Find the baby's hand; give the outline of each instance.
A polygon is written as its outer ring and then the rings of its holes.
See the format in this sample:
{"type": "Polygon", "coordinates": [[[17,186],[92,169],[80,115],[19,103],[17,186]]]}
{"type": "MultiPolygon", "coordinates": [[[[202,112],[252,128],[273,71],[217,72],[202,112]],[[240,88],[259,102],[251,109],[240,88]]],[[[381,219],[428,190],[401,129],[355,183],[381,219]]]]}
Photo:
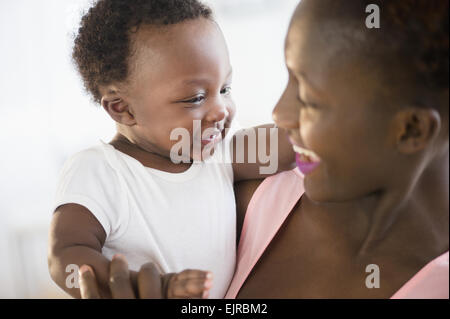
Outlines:
{"type": "Polygon", "coordinates": [[[100,292],[100,290],[94,270],[88,265],[81,265],[79,274],[80,294],[83,299],[98,299],[102,297],[117,299],[128,299],[139,298],[143,299],[176,298],[207,298],[209,295],[209,291],[212,286],[212,272],[196,270],[185,270],[179,273],[161,274],[155,264],[151,262],[143,265],[139,272],[129,271],[126,259],[121,255],[115,255],[110,263],[109,276],[109,282],[110,296],[103,296],[100,292]]]}
{"type": "Polygon", "coordinates": [[[168,280],[167,284],[167,288],[163,290],[165,290],[167,294],[167,298],[208,298],[209,294],[209,291],[212,286],[212,273],[207,271],[195,270],[188,269],[183,271],[179,273],[172,274],[168,280]]]}

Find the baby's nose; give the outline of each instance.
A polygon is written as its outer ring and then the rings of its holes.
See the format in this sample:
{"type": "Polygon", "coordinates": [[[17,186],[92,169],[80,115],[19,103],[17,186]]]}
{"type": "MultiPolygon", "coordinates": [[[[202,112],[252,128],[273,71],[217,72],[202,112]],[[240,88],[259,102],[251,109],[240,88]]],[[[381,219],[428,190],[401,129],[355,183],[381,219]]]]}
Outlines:
{"type": "Polygon", "coordinates": [[[229,113],[226,107],[223,105],[219,103],[215,105],[214,105],[208,113],[206,117],[206,120],[210,122],[219,122],[223,120],[227,117],[228,117],[229,113]]]}

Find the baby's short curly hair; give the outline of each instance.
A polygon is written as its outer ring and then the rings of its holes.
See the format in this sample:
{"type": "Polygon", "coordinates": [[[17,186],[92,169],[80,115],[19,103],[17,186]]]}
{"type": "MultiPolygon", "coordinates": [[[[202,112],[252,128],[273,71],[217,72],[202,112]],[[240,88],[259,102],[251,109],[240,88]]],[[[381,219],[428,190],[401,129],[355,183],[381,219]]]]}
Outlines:
{"type": "Polygon", "coordinates": [[[82,18],[74,44],[72,57],[84,83],[85,88],[92,96],[95,102],[101,103],[100,86],[110,84],[114,82],[121,82],[126,80],[129,74],[129,58],[131,54],[131,43],[130,39],[131,33],[137,31],[141,25],[151,25],[160,26],[176,24],[188,20],[203,18],[212,19],[212,12],[210,8],[197,0],[98,0],[94,4],[82,18]]]}

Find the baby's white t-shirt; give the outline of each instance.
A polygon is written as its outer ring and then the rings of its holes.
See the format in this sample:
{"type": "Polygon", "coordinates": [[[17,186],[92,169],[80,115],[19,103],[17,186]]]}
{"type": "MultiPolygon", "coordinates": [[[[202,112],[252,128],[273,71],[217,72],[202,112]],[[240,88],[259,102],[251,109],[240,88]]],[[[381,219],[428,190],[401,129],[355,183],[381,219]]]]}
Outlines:
{"type": "Polygon", "coordinates": [[[236,246],[236,211],[233,187],[233,173],[231,164],[225,150],[225,141],[217,147],[213,156],[206,161],[192,164],[190,168],[182,173],[169,173],[146,167],[132,157],[115,149],[112,145],[103,142],[99,145],[79,152],[66,161],[60,174],[53,211],[62,204],[75,203],[86,207],[97,219],[103,227],[107,235],[102,254],[110,259],[116,253],[123,254],[129,263],[130,269],[138,271],[143,264],[152,261],[165,273],[181,271],[185,269],[199,269],[213,272],[213,286],[210,291],[210,298],[223,298],[231,281],[235,268],[236,246]]]}

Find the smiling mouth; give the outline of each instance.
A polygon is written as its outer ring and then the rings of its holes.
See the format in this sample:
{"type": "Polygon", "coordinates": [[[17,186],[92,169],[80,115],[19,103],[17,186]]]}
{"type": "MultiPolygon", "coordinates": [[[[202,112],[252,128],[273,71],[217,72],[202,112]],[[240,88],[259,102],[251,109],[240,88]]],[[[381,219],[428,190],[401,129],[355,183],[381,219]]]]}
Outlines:
{"type": "Polygon", "coordinates": [[[293,145],[293,149],[296,154],[297,152],[298,158],[299,160],[304,163],[318,163],[320,162],[320,158],[313,152],[309,150],[303,148],[296,145],[293,145]]]}
{"type": "Polygon", "coordinates": [[[319,157],[313,152],[309,150],[303,148],[297,145],[293,144],[293,149],[296,154],[296,163],[299,170],[305,175],[309,174],[310,173],[318,167],[321,161],[319,157]]]}
{"type": "Polygon", "coordinates": [[[222,138],[222,131],[217,129],[213,132],[207,137],[203,137],[202,136],[201,143],[204,147],[206,145],[218,143],[222,138]]]}

